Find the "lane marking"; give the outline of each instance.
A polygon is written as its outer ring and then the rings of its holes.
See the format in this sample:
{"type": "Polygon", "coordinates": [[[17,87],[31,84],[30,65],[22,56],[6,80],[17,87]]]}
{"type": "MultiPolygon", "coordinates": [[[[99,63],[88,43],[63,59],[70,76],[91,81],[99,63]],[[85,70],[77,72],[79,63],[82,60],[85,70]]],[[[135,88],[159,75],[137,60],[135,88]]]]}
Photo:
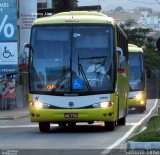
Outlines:
{"type": "MultiPolygon", "coordinates": [[[[36,125],[16,125],[4,126],[0,126],[0,129],[9,128],[27,128],[38,127],[38,124],[34,124],[36,125]]],[[[126,123],[126,127],[127,126],[140,125],[138,123],[126,123]]],[[[51,124],[51,128],[52,126],[55,127],[60,125],[57,124],[51,124]]],[[[97,125],[102,125],[103,127],[103,124],[94,124],[97,125]]],[[[82,125],[81,123],[80,125],[82,125]]],[[[88,125],[88,124],[87,123],[87,125],[88,125]]]]}
{"type": "MultiPolygon", "coordinates": [[[[29,124],[27,125],[16,125],[4,126],[0,126],[0,129],[9,128],[26,128],[39,127],[38,124],[29,124]]],[[[50,124],[51,127],[57,127],[60,125],[56,124],[50,124]]],[[[87,125],[88,127],[88,123],[77,123],[77,125],[87,125]]],[[[103,127],[103,124],[101,123],[96,123],[93,125],[97,126],[95,125],[102,125],[103,127]]]]}
{"type": "Polygon", "coordinates": [[[147,129],[146,125],[145,127],[143,127],[140,131],[140,133],[147,129]]]}
{"type": "Polygon", "coordinates": [[[158,99],[156,99],[156,100],[153,107],[152,108],[146,116],[144,117],[131,128],[126,134],[114,143],[108,147],[104,149],[101,153],[103,155],[109,153],[110,151],[121,143],[130,136],[130,135],[138,126],[142,124],[142,122],[150,116],[152,112],[156,107],[158,103],[158,99]]]}
{"type": "MultiPolygon", "coordinates": [[[[12,128],[29,128],[36,127],[37,129],[38,125],[39,124],[34,124],[36,125],[18,125],[4,126],[0,126],[0,129],[9,128],[7,129],[12,128]]],[[[52,124],[51,127],[54,126],[55,127],[59,125],[57,124],[52,124]]]]}
{"type": "Polygon", "coordinates": [[[26,128],[29,127],[27,128],[34,127],[38,127],[38,125],[12,125],[14,126],[10,125],[12,126],[0,126],[0,129],[9,128],[26,128]]]}

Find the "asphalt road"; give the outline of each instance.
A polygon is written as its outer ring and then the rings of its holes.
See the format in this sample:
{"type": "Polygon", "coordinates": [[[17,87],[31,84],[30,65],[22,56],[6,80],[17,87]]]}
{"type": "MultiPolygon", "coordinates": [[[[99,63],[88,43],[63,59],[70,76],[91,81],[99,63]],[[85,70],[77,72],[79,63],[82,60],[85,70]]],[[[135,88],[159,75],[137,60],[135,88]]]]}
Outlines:
{"type": "Polygon", "coordinates": [[[102,123],[100,122],[93,125],[84,124],[79,124],[74,127],[60,127],[57,125],[53,125],[49,133],[40,133],[38,128],[38,124],[30,122],[29,118],[25,118],[17,120],[0,121],[0,147],[2,154],[10,152],[10,154],[25,154],[37,154],[42,155],[40,154],[69,155],[74,154],[79,155],[79,154],[83,155],[88,154],[96,155],[99,154],[103,155],[108,153],[109,155],[112,151],[112,154],[127,154],[125,150],[126,149],[126,145],[125,141],[139,129],[143,129],[145,125],[146,120],[150,117],[151,111],[153,115],[158,107],[158,102],[155,100],[147,100],[147,110],[142,114],[133,113],[129,115],[128,113],[126,126],[117,126],[115,131],[105,131],[102,123]]]}

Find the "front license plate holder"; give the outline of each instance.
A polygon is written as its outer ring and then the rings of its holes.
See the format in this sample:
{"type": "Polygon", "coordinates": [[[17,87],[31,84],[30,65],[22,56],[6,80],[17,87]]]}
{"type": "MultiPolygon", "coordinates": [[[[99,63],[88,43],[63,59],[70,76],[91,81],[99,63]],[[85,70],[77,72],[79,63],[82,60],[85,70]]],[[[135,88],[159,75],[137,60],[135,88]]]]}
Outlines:
{"type": "Polygon", "coordinates": [[[64,116],[64,118],[78,118],[78,113],[65,113],[64,116]]]}

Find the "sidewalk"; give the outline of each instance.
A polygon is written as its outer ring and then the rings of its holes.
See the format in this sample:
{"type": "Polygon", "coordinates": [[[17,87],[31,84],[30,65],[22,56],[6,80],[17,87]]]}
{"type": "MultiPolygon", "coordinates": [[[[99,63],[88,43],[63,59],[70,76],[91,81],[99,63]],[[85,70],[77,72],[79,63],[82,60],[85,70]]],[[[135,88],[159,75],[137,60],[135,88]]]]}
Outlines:
{"type": "Polygon", "coordinates": [[[0,113],[0,120],[13,120],[22,118],[29,117],[29,108],[28,107],[24,107],[22,108],[16,108],[9,110],[1,110],[0,113]]]}

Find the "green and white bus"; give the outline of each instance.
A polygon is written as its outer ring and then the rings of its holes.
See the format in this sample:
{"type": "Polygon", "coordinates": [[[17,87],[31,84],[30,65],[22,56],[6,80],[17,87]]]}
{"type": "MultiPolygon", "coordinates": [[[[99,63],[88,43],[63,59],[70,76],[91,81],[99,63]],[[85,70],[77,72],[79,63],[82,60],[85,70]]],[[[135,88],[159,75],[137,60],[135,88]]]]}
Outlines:
{"type": "Polygon", "coordinates": [[[128,47],[129,53],[129,58],[130,76],[129,89],[128,102],[129,110],[136,110],[136,111],[141,113],[145,111],[146,109],[146,79],[145,75],[144,58],[143,49],[135,45],[131,44],[130,43],[128,47]]]}
{"type": "Polygon", "coordinates": [[[29,48],[29,90],[30,112],[31,122],[39,122],[39,128],[41,132],[45,132],[49,131],[51,123],[56,123],[62,126],[72,126],[79,122],[87,122],[90,124],[96,121],[103,121],[106,130],[114,130],[116,125],[116,124],[125,125],[125,123],[127,112],[127,102],[129,87],[129,82],[128,49],[128,43],[126,35],[113,19],[101,13],[84,11],[74,11],[70,12],[63,12],[49,17],[39,18],[34,22],[32,27],[30,44],[26,44],[25,47],[29,48]]]}

